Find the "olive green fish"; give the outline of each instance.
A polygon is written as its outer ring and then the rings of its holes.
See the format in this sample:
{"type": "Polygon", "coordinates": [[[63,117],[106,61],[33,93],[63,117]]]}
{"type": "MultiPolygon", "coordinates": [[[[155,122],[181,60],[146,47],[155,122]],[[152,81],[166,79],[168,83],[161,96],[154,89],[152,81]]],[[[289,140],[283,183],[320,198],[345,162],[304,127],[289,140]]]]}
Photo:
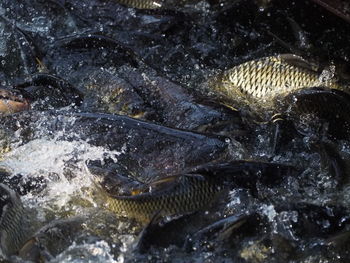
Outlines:
{"type": "Polygon", "coordinates": [[[225,163],[215,164],[209,164],[198,167],[187,173],[179,175],[168,176],[146,185],[132,184],[127,184],[131,187],[126,194],[124,190],[120,195],[120,183],[116,187],[110,187],[110,180],[117,177],[116,182],[121,182],[128,183],[128,180],[120,180],[119,176],[103,178],[98,184],[103,188],[102,193],[107,208],[119,215],[135,218],[140,221],[148,221],[156,215],[161,216],[167,216],[184,214],[208,208],[221,196],[225,195],[230,188],[234,186],[240,185],[244,187],[251,184],[266,177],[267,181],[272,180],[275,184],[281,176],[285,176],[294,172],[294,168],[285,165],[253,161],[244,160],[225,163]]]}
{"type": "Polygon", "coordinates": [[[187,213],[199,210],[212,203],[216,196],[223,189],[213,180],[208,179],[210,178],[195,174],[184,174],[186,175],[170,176],[154,182],[150,184],[146,190],[139,193],[134,191],[134,195],[124,196],[108,195],[107,202],[107,208],[119,215],[135,218],[141,221],[145,221],[149,220],[155,215],[164,216],[187,213]]]}
{"type": "Polygon", "coordinates": [[[283,95],[295,90],[308,87],[323,86],[336,89],[340,88],[332,76],[324,76],[327,74],[319,74],[315,68],[301,57],[291,54],[284,54],[282,55],[266,57],[246,62],[226,71],[215,84],[214,88],[227,98],[234,100],[240,98],[252,99],[260,103],[270,103],[277,95],[283,95]]]}
{"type": "Polygon", "coordinates": [[[28,219],[24,208],[18,195],[12,190],[6,186],[0,183],[0,202],[2,210],[0,220],[0,234],[1,250],[4,256],[9,256],[15,254],[23,245],[30,236],[29,225],[28,219]]]}

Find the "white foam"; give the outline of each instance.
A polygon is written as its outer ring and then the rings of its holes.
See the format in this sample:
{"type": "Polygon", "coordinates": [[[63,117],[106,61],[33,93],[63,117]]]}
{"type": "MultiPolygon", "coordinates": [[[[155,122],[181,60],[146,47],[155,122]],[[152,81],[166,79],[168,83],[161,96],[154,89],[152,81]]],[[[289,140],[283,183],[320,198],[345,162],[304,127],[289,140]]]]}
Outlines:
{"type": "Polygon", "coordinates": [[[119,261],[114,260],[113,256],[111,253],[111,249],[106,241],[101,240],[92,244],[86,244],[78,245],[74,243],[68,248],[54,259],[49,262],[62,262],[79,263],[94,262],[118,263],[123,261],[119,261]]]}
{"type": "Polygon", "coordinates": [[[91,177],[86,165],[87,160],[99,160],[103,161],[104,158],[111,158],[117,161],[116,156],[120,155],[120,152],[114,151],[110,151],[102,147],[93,146],[82,140],[70,141],[62,141],[55,139],[36,139],[16,148],[4,156],[4,160],[0,162],[0,165],[14,174],[20,174],[25,177],[41,177],[48,178],[49,182],[45,191],[45,195],[41,196],[37,196],[29,194],[23,197],[23,201],[28,205],[33,207],[42,206],[46,206],[62,208],[70,201],[71,197],[77,194],[82,194],[82,188],[91,186],[91,177]],[[64,175],[69,163],[74,167],[69,167],[74,175],[73,178],[67,179],[64,175]],[[51,181],[50,177],[55,177],[51,181]]]}

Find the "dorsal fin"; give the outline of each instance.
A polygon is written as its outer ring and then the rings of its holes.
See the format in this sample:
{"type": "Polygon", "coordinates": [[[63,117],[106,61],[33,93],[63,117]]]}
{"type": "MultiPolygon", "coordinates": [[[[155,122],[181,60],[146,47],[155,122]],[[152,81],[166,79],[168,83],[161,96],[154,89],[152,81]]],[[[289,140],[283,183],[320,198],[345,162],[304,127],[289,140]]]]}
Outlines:
{"type": "Polygon", "coordinates": [[[318,66],[315,65],[307,61],[303,58],[297,55],[293,54],[280,54],[279,57],[282,61],[294,66],[302,68],[308,70],[316,72],[318,71],[318,66]]]}
{"type": "Polygon", "coordinates": [[[166,177],[153,182],[149,184],[149,192],[155,192],[166,191],[171,190],[185,180],[189,178],[195,178],[198,180],[203,180],[205,179],[202,175],[198,174],[183,174],[181,175],[175,175],[166,177]]]}

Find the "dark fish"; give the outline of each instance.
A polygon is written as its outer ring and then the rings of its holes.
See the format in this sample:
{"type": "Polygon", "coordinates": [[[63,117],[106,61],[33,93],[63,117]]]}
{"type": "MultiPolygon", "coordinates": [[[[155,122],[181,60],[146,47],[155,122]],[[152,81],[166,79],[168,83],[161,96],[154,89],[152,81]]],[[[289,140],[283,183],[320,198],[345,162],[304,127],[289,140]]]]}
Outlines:
{"type": "Polygon", "coordinates": [[[73,105],[78,106],[82,103],[83,99],[83,94],[68,82],[65,80],[53,75],[44,73],[37,73],[30,76],[30,80],[25,82],[20,83],[15,86],[15,88],[24,93],[31,101],[37,102],[41,100],[43,101],[41,107],[37,107],[41,109],[40,110],[55,107],[61,107],[73,104],[73,105]]]}
{"type": "MultiPolygon", "coordinates": [[[[156,114],[154,120],[163,125],[181,129],[202,131],[214,133],[208,129],[214,129],[214,126],[224,123],[224,127],[220,130],[230,130],[232,135],[235,131],[244,131],[243,125],[238,112],[230,111],[229,114],[218,108],[213,105],[198,103],[193,96],[186,91],[182,86],[167,79],[161,76],[149,68],[145,67],[141,69],[125,69],[122,75],[124,79],[128,81],[138,95],[143,98],[145,105],[149,105],[156,114]]],[[[123,94],[123,92],[118,92],[118,94],[123,94]]]]}
{"type": "Polygon", "coordinates": [[[80,34],[68,37],[62,38],[54,42],[52,46],[53,49],[63,48],[71,51],[76,50],[87,50],[87,49],[104,51],[109,50],[113,53],[120,55],[119,61],[115,61],[118,63],[126,61],[133,66],[136,67],[138,66],[138,59],[134,51],[115,39],[104,35],[98,34],[93,34],[80,34]]]}
{"type": "MultiPolygon", "coordinates": [[[[115,151],[111,157],[118,160],[116,169],[120,172],[122,170],[142,181],[150,181],[150,176],[154,177],[159,175],[180,173],[184,168],[194,167],[215,160],[225,160],[230,155],[229,148],[232,142],[228,137],[210,135],[175,129],[170,128],[118,115],[83,113],[75,113],[65,114],[52,111],[41,112],[27,111],[0,118],[0,130],[4,130],[9,137],[7,139],[14,142],[20,139],[22,143],[44,136],[51,138],[55,135],[57,140],[84,140],[91,145],[104,147],[108,151],[115,151]],[[11,136],[16,130],[19,137],[11,136]]],[[[244,150],[237,144],[235,153],[239,153],[244,150]]],[[[105,162],[106,166],[115,163],[106,158],[105,162]]]]}
{"type": "Polygon", "coordinates": [[[86,223],[86,216],[75,216],[69,218],[54,220],[49,223],[38,230],[21,248],[18,253],[18,256],[22,259],[26,261],[35,262],[47,262],[53,259],[53,257],[60,253],[72,243],[76,235],[80,234],[83,228],[83,224],[86,223]]]}
{"type": "MultiPolygon", "coordinates": [[[[139,237],[136,248],[141,252],[146,252],[151,247],[167,247],[175,245],[179,247],[191,248],[198,242],[202,242],[207,239],[218,241],[218,246],[222,245],[220,241],[224,241],[225,243],[229,243],[227,239],[232,233],[240,230],[242,225],[244,225],[250,218],[250,221],[254,221],[255,215],[240,214],[231,216],[223,217],[219,216],[215,213],[198,212],[174,218],[169,221],[163,221],[159,222],[158,217],[153,218],[148,225],[143,230],[140,234],[139,237]],[[165,235],[162,233],[168,233],[165,235]]],[[[218,211],[221,207],[215,210],[218,211]]],[[[256,219],[254,223],[256,224],[256,219]]]]}
{"type": "Polygon", "coordinates": [[[305,89],[295,92],[276,102],[277,108],[281,113],[285,113],[289,118],[298,123],[301,115],[310,114],[314,115],[322,121],[328,126],[326,132],[332,137],[338,139],[346,139],[350,138],[350,95],[347,93],[339,90],[323,88],[319,88],[315,88],[305,89]]]}
{"type": "Polygon", "coordinates": [[[323,7],[337,16],[340,17],[350,23],[350,19],[349,2],[346,0],[312,0],[316,3],[323,7]]]}
{"type": "Polygon", "coordinates": [[[0,225],[1,249],[4,254],[8,256],[15,254],[23,245],[30,236],[30,229],[26,211],[25,210],[18,195],[12,190],[3,184],[0,184],[0,200],[1,210],[0,225]]]}
{"type": "Polygon", "coordinates": [[[282,235],[286,238],[292,240],[297,241],[301,238],[311,238],[318,237],[327,239],[329,237],[346,229],[350,222],[350,218],[346,207],[342,207],[341,205],[335,205],[329,204],[322,206],[305,202],[282,204],[275,208],[278,213],[277,217],[275,218],[279,232],[282,235]],[[296,212],[297,219],[291,217],[286,221],[286,214],[292,212],[296,212]]]}
{"type": "Polygon", "coordinates": [[[278,95],[287,94],[298,89],[323,85],[332,88],[339,88],[336,82],[331,77],[323,79],[319,73],[315,69],[315,68],[302,58],[298,56],[290,54],[286,54],[276,56],[266,57],[246,62],[224,72],[220,80],[214,86],[214,88],[228,98],[234,100],[238,97],[256,100],[260,104],[268,103],[278,95]]]}

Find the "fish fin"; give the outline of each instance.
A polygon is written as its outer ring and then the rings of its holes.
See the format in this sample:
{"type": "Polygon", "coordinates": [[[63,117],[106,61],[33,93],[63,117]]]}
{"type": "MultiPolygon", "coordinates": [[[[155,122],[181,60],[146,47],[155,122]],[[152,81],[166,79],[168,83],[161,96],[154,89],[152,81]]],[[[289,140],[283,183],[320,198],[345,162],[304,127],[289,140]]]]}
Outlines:
{"type": "Polygon", "coordinates": [[[303,68],[303,69],[316,72],[318,71],[318,66],[307,61],[303,58],[300,56],[293,54],[280,54],[279,57],[281,60],[281,61],[297,67],[303,68]]]}
{"type": "Polygon", "coordinates": [[[158,180],[152,182],[147,185],[147,187],[135,189],[133,191],[134,195],[141,194],[146,192],[153,193],[153,194],[158,192],[169,191],[173,190],[174,188],[178,186],[181,181],[185,180],[190,177],[195,178],[199,180],[205,180],[205,177],[199,174],[194,174],[190,174],[174,175],[165,177],[158,180]]]}
{"type": "Polygon", "coordinates": [[[53,259],[53,257],[50,253],[46,247],[45,248],[35,236],[27,241],[19,251],[18,254],[21,258],[27,261],[38,262],[48,262],[48,261],[53,259]]]}
{"type": "Polygon", "coordinates": [[[19,196],[15,191],[11,189],[7,186],[4,184],[0,183],[0,194],[3,195],[7,196],[9,197],[11,202],[14,203],[20,203],[21,201],[19,196]]]}
{"type": "Polygon", "coordinates": [[[129,195],[134,195],[138,193],[143,191],[143,183],[135,179],[125,175],[118,173],[112,169],[108,168],[102,168],[94,165],[88,164],[88,170],[92,175],[95,185],[98,185],[98,188],[101,188],[109,194],[112,195],[120,195],[121,193],[129,195]]]}
{"type": "Polygon", "coordinates": [[[218,180],[222,183],[232,184],[237,185],[244,187],[252,187],[258,181],[268,185],[274,184],[282,180],[285,176],[290,175],[290,176],[299,174],[299,171],[293,166],[285,164],[273,163],[266,162],[262,161],[248,160],[236,160],[231,162],[221,163],[213,163],[197,167],[190,173],[195,174],[199,174],[211,180],[218,180]]]}
{"type": "Polygon", "coordinates": [[[268,34],[279,44],[283,47],[290,51],[291,52],[295,53],[299,53],[299,52],[295,47],[290,44],[286,42],[280,38],[275,34],[268,30],[267,29],[267,34],[268,34]]]}
{"type": "Polygon", "coordinates": [[[144,227],[138,236],[138,240],[135,246],[136,249],[141,253],[145,253],[149,247],[149,239],[151,235],[152,237],[152,232],[156,229],[160,228],[159,222],[160,222],[162,218],[161,214],[161,210],[159,210],[154,213],[154,214],[151,218],[151,219],[144,227]]]}
{"type": "Polygon", "coordinates": [[[182,177],[182,175],[171,175],[173,176],[168,176],[152,182],[148,185],[148,191],[151,192],[167,191],[172,189],[178,185],[182,177]]]}

